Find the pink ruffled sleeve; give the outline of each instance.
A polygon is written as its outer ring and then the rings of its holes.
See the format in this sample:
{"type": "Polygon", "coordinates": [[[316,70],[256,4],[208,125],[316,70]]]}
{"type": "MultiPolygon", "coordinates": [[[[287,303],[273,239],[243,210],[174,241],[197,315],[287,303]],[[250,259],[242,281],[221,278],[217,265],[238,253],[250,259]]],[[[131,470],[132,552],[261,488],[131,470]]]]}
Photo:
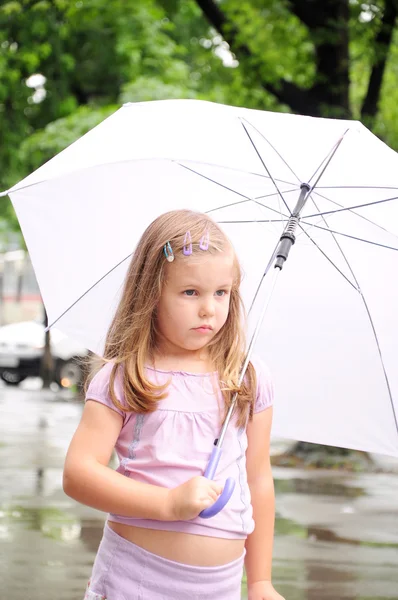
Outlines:
{"type": "Polygon", "coordinates": [[[271,374],[268,367],[264,364],[262,360],[255,356],[251,361],[256,371],[257,383],[256,401],[254,407],[254,413],[260,412],[272,406],[274,401],[274,389],[271,374]]]}
{"type": "MultiPolygon", "coordinates": [[[[113,367],[113,363],[106,363],[95,375],[91,381],[86,393],[85,400],[93,400],[105,405],[120,414],[123,418],[126,416],[126,412],[122,411],[113,404],[109,391],[109,383],[111,372],[113,367]]],[[[123,404],[123,400],[124,396],[122,383],[120,374],[117,374],[115,381],[114,388],[117,399],[123,404]]]]}

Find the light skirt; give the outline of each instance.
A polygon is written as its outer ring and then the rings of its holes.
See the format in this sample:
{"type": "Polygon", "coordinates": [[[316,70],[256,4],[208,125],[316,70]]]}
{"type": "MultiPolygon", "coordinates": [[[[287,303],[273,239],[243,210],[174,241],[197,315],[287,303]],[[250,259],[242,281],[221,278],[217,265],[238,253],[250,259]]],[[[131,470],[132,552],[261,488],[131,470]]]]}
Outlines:
{"type": "Polygon", "coordinates": [[[241,557],[225,565],[210,567],[192,566],[169,560],[154,554],[121,537],[106,524],[102,540],[94,563],[92,575],[85,596],[86,600],[240,600],[245,551],[241,557]]]}

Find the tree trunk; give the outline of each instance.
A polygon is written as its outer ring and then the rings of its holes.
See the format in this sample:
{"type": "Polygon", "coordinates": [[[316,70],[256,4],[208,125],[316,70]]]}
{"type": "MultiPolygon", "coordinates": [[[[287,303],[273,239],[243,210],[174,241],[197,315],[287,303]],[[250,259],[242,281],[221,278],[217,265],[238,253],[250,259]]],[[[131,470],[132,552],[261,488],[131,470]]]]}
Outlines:
{"type": "MultiPolygon", "coordinates": [[[[350,114],[349,101],[349,52],[348,48],[349,0],[292,0],[290,4],[292,12],[307,26],[315,49],[316,79],[312,88],[308,90],[281,79],[276,85],[260,79],[260,83],[264,89],[272,94],[282,103],[290,107],[293,112],[314,116],[327,116],[348,118],[350,114]]],[[[211,25],[221,34],[237,57],[242,59],[253,56],[248,46],[238,43],[238,26],[231,21],[214,0],[196,0],[211,25]]]]}
{"type": "Polygon", "coordinates": [[[398,13],[398,0],[386,0],[381,26],[375,40],[376,54],[376,58],[372,70],[369,81],[367,93],[362,108],[361,116],[368,126],[371,126],[377,113],[383,78],[391,44],[394,29],[398,13]]]}

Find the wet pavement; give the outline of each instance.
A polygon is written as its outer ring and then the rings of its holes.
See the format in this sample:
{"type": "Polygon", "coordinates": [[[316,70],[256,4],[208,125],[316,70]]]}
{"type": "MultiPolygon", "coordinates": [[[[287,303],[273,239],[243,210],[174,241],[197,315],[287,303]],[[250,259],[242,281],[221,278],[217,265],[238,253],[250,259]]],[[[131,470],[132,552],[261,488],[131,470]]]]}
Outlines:
{"type": "MultiPolygon", "coordinates": [[[[102,532],[104,514],[79,505],[62,492],[62,467],[65,453],[80,416],[82,404],[69,394],[35,389],[35,382],[28,382],[24,389],[0,387],[0,600],[81,600],[102,532]]],[[[277,495],[277,512],[273,578],[275,586],[287,600],[381,600],[398,599],[398,461],[377,457],[381,464],[396,472],[353,474],[273,468],[277,495]]],[[[284,441],[273,441],[273,452],[284,447],[284,441]]],[[[246,597],[244,584],[242,598],[246,597]]]]}

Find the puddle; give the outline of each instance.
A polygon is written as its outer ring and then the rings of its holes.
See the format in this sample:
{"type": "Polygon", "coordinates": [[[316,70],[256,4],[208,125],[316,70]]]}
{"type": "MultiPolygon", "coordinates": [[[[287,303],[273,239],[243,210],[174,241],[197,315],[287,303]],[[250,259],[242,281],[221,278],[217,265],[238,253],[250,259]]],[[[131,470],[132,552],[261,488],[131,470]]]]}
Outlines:
{"type": "Polygon", "coordinates": [[[0,510],[0,531],[6,532],[11,527],[18,527],[29,530],[38,531],[44,536],[51,539],[64,542],[72,542],[79,539],[83,542],[85,548],[91,552],[96,552],[101,539],[104,523],[96,519],[84,519],[80,520],[68,513],[59,509],[50,507],[36,508],[29,508],[16,505],[2,510],[0,510]]]}
{"type": "Polygon", "coordinates": [[[304,539],[308,537],[308,531],[306,527],[289,519],[281,517],[277,513],[275,521],[275,536],[293,536],[299,538],[304,539]]]}
{"type": "Polygon", "coordinates": [[[39,531],[45,536],[56,540],[69,541],[76,539],[80,537],[80,522],[66,513],[56,508],[29,508],[16,505],[4,509],[0,511],[0,527],[6,528],[11,525],[23,527],[30,530],[39,531]]]}
{"type": "Polygon", "coordinates": [[[313,495],[323,495],[335,497],[336,496],[340,497],[355,498],[367,495],[364,488],[356,486],[346,485],[333,479],[320,478],[316,479],[306,478],[308,479],[290,478],[292,479],[274,479],[275,488],[276,494],[284,494],[293,493],[313,495]]]}
{"type": "MultiPolygon", "coordinates": [[[[330,566],[306,560],[300,560],[298,556],[296,561],[289,563],[274,561],[273,568],[273,584],[277,592],[287,600],[397,600],[397,596],[393,591],[388,595],[381,595],[373,593],[372,587],[357,573],[335,565],[330,566]],[[369,593],[365,591],[368,586],[369,593]]],[[[242,583],[242,600],[247,600],[247,584],[245,578],[242,583]]]]}
{"type": "Polygon", "coordinates": [[[334,543],[373,548],[398,549],[398,543],[389,542],[367,541],[363,541],[340,536],[331,530],[325,527],[315,525],[305,526],[298,523],[292,520],[282,517],[277,514],[275,521],[275,536],[292,536],[299,539],[307,539],[311,541],[317,541],[334,543]]]}
{"type": "Polygon", "coordinates": [[[363,541],[356,539],[352,539],[339,536],[329,529],[315,526],[309,526],[307,529],[309,539],[315,541],[323,541],[335,543],[352,545],[373,548],[385,548],[398,549],[398,543],[389,542],[367,541],[363,541]]]}

